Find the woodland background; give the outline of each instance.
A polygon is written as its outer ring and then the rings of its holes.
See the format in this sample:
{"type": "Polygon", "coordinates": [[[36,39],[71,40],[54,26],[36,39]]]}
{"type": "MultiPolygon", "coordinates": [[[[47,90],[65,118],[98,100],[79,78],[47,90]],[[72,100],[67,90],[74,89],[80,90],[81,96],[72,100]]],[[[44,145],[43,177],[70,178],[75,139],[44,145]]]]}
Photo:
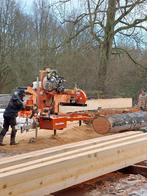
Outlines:
{"type": "Polygon", "coordinates": [[[145,13],[147,13],[147,1],[139,0],[125,1],[109,0],[94,1],[90,0],[79,0],[77,4],[73,5],[71,0],[55,1],[36,0],[32,3],[32,7],[27,12],[27,7],[21,5],[21,1],[9,0],[0,0],[0,93],[9,93],[19,86],[26,86],[32,83],[38,75],[39,70],[48,67],[56,69],[66,80],[66,88],[72,88],[76,85],[84,90],[91,97],[132,97],[135,99],[140,89],[143,88],[147,89],[147,23],[146,25],[147,18],[145,13]],[[106,39],[106,34],[115,30],[116,28],[109,19],[117,20],[124,13],[124,19],[120,19],[120,26],[118,23],[118,28],[124,28],[112,36],[112,43],[110,43],[110,53],[106,58],[106,62],[102,61],[101,55],[101,46],[104,46],[103,51],[109,46],[105,46],[104,42],[109,36],[106,39]],[[127,11],[134,3],[134,6],[128,14],[127,11]],[[100,68],[103,63],[106,69],[100,68]],[[139,10],[140,16],[134,9],[139,10]],[[101,88],[104,84],[105,89],[101,88]]]}

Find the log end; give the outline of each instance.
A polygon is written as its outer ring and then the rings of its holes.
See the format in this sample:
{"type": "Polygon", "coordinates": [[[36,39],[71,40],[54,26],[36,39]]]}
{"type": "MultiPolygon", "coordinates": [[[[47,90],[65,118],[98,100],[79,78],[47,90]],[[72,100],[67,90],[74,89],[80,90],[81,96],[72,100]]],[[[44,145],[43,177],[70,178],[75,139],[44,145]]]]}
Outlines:
{"type": "Polygon", "coordinates": [[[95,131],[100,134],[105,134],[109,132],[110,131],[110,127],[111,127],[110,123],[107,118],[103,117],[98,117],[94,119],[92,123],[92,125],[95,131]]]}

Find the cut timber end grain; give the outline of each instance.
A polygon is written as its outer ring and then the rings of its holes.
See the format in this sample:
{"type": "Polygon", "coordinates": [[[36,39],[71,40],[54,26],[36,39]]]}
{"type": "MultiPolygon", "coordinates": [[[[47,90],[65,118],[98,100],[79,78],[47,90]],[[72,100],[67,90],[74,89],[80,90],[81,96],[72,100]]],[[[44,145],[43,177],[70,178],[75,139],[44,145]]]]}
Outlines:
{"type": "Polygon", "coordinates": [[[103,117],[99,117],[94,119],[92,124],[95,131],[100,134],[105,134],[109,132],[110,130],[111,125],[107,118],[103,117]]]}

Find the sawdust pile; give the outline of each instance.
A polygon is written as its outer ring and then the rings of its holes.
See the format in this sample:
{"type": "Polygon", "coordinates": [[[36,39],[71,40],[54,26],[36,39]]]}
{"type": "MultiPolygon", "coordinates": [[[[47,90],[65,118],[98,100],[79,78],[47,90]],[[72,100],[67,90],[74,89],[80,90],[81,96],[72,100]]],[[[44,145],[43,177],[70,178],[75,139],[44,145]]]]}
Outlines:
{"type": "MultiPolygon", "coordinates": [[[[101,136],[94,131],[92,127],[84,125],[80,127],[79,128],[78,123],[73,122],[75,123],[69,123],[68,128],[67,128],[62,131],[57,131],[58,133],[57,137],[53,137],[53,131],[49,130],[39,130],[38,134],[38,138],[36,142],[32,143],[29,143],[30,138],[34,137],[35,134],[34,131],[26,133],[20,134],[19,132],[17,135],[17,140],[20,144],[17,146],[11,146],[9,145],[10,137],[10,133],[8,133],[8,134],[4,140],[4,141],[7,145],[3,147],[0,147],[0,156],[6,153],[6,154],[10,153],[10,155],[22,153],[37,150],[65,144],[94,138],[99,137],[101,136]]],[[[116,99],[88,100],[87,103],[87,107],[82,108],[82,110],[91,110],[96,109],[101,106],[103,108],[119,108],[128,107],[132,107],[132,99],[128,98],[122,99],[124,98],[119,98],[121,99],[116,99]]],[[[64,106],[61,108],[64,113],[72,111],[82,111],[80,106],[78,110],[78,107],[68,107],[64,106]]],[[[3,98],[2,96],[3,100],[5,100],[4,96],[3,98]]],[[[0,102],[1,104],[1,99],[0,102]]]]}
{"type": "Polygon", "coordinates": [[[63,131],[59,131],[57,132],[57,136],[54,137],[53,135],[53,131],[47,130],[39,130],[38,133],[38,138],[36,142],[29,143],[30,139],[30,138],[34,137],[34,132],[23,133],[23,134],[18,133],[17,136],[17,140],[19,143],[18,145],[14,146],[10,146],[9,143],[10,137],[11,136],[7,135],[4,141],[7,145],[3,147],[0,147],[0,153],[5,153],[18,154],[31,151],[47,148],[51,147],[65,144],[80,141],[90,139],[102,136],[102,135],[96,133],[93,129],[93,128],[87,125],[84,125],[80,127],[76,125],[72,126],[70,124],[70,127],[63,131]]]}

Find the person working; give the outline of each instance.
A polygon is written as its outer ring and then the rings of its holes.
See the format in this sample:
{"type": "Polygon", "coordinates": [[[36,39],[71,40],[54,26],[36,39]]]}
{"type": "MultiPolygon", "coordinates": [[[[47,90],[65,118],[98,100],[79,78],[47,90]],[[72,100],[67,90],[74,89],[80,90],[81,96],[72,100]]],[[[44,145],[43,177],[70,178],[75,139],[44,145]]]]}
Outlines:
{"type": "Polygon", "coordinates": [[[138,107],[142,110],[144,110],[146,108],[147,102],[147,95],[144,89],[141,89],[141,91],[138,98],[138,107]]]}
{"type": "Polygon", "coordinates": [[[4,144],[3,143],[3,139],[9,129],[9,126],[11,126],[12,130],[11,132],[10,145],[16,145],[17,143],[15,142],[16,134],[17,130],[15,128],[16,122],[16,118],[18,114],[18,112],[24,108],[23,99],[25,95],[25,93],[24,89],[19,89],[15,91],[10,100],[7,107],[6,108],[4,112],[4,116],[3,114],[4,119],[3,128],[1,132],[0,133],[0,146],[6,145],[4,144]]]}

